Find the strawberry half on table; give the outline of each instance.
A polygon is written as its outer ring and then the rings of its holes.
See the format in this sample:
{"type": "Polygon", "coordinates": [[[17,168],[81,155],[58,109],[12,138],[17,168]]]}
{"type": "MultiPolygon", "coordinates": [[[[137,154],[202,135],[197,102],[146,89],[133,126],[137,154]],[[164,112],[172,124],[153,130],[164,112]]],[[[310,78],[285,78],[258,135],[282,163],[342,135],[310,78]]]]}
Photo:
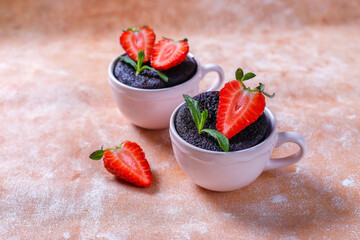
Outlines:
{"type": "Polygon", "coordinates": [[[276,95],[274,94],[270,95],[265,92],[264,93],[265,85],[261,83],[256,88],[252,89],[245,86],[244,81],[248,80],[256,76],[254,73],[243,74],[243,71],[240,67],[236,72],[236,79],[225,84],[225,85],[220,91],[219,103],[218,108],[216,129],[229,139],[231,138],[254,122],[262,115],[266,105],[265,96],[272,98],[276,95]]]}
{"type": "Polygon", "coordinates": [[[124,29],[124,31],[120,37],[120,43],[123,48],[128,56],[132,59],[137,62],[138,60],[138,53],[143,50],[145,55],[143,62],[145,63],[150,61],[151,56],[156,36],[153,30],[146,26],[139,28],[132,28],[124,29]]]}
{"type": "Polygon", "coordinates": [[[150,187],[152,180],[152,175],[149,164],[141,147],[135,142],[125,141],[119,146],[114,148],[110,148],[103,150],[102,148],[92,153],[89,157],[93,160],[99,160],[103,157],[104,166],[107,170],[109,172],[114,175],[118,178],[128,182],[132,183],[137,186],[142,187],[150,187]]]}
{"type": "Polygon", "coordinates": [[[169,69],[178,65],[183,62],[186,58],[189,51],[189,47],[187,39],[182,40],[178,41],[174,41],[170,39],[164,39],[159,41],[154,45],[152,54],[151,59],[151,66],[157,70],[162,71],[169,69]]]}

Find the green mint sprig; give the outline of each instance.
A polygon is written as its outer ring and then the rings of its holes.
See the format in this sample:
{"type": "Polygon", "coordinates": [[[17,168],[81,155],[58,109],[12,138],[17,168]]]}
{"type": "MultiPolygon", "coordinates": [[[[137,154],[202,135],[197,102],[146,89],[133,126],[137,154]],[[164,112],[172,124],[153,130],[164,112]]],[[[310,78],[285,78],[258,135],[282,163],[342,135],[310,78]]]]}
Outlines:
{"type": "Polygon", "coordinates": [[[163,73],[149,66],[145,65],[143,65],[143,61],[145,57],[144,51],[142,49],[138,54],[138,61],[136,62],[129,57],[125,55],[126,56],[120,56],[120,59],[129,64],[136,70],[136,72],[135,76],[138,76],[143,70],[147,69],[157,73],[161,79],[165,82],[168,82],[168,77],[163,73]]]}
{"type": "Polygon", "coordinates": [[[258,84],[260,85],[253,89],[250,89],[250,87],[246,87],[244,83],[243,82],[250,79],[254,78],[256,76],[255,74],[251,72],[244,74],[243,70],[240,68],[238,68],[235,74],[237,80],[241,82],[242,86],[245,89],[243,90],[247,90],[251,92],[258,91],[262,93],[264,95],[270,98],[271,98],[275,97],[275,93],[274,93],[271,95],[265,92],[264,93],[265,87],[266,86],[262,83],[260,83],[258,84]]]}
{"type": "Polygon", "coordinates": [[[204,132],[208,133],[211,136],[215,138],[218,142],[220,147],[223,151],[228,152],[229,150],[229,140],[222,134],[216,130],[212,129],[203,129],[206,120],[208,116],[208,110],[206,110],[202,112],[200,110],[198,101],[195,100],[189,96],[185,94],[183,96],[187,106],[189,109],[196,126],[198,130],[199,135],[204,132]]]}

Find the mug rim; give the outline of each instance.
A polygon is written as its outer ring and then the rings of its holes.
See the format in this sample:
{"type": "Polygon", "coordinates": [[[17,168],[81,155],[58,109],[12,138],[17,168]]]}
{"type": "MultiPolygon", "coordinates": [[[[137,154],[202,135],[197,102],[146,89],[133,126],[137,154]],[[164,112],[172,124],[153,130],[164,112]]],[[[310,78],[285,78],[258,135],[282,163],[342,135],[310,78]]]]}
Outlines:
{"type": "MultiPolygon", "coordinates": [[[[271,124],[271,130],[269,135],[261,142],[249,148],[244,149],[236,151],[223,152],[213,151],[201,148],[193,145],[185,141],[178,133],[175,127],[175,118],[177,113],[181,106],[186,103],[183,102],[174,110],[171,116],[170,121],[169,132],[170,130],[170,137],[171,139],[172,135],[176,138],[176,140],[186,147],[191,149],[191,150],[205,154],[210,154],[214,156],[232,156],[240,154],[244,154],[255,151],[257,149],[262,147],[268,143],[274,136],[277,132],[276,130],[277,128],[277,122],[274,113],[267,107],[265,107],[264,111],[271,124]]],[[[225,163],[227,162],[223,162],[221,163],[225,163]]]]}
{"type": "Polygon", "coordinates": [[[117,61],[119,57],[125,54],[126,53],[123,53],[114,58],[110,63],[108,69],[108,75],[110,80],[111,78],[111,83],[113,83],[118,87],[131,91],[136,92],[140,92],[145,93],[143,92],[154,93],[175,90],[191,83],[193,79],[197,79],[195,77],[200,74],[201,68],[200,70],[201,66],[199,60],[190,52],[187,54],[194,59],[197,65],[197,69],[194,75],[189,79],[182,83],[178,84],[174,86],[162,88],[154,89],[146,89],[133,87],[125,84],[121,82],[115,77],[113,69],[114,69],[116,61],[117,61]]]}

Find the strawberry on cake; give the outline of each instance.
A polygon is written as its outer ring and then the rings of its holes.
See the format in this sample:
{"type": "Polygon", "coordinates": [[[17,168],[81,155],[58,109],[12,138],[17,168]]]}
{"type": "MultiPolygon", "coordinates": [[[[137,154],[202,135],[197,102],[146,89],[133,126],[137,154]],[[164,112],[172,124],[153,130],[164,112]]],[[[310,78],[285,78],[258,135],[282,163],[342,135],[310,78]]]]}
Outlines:
{"type": "Polygon", "coordinates": [[[254,73],[248,73],[244,75],[242,69],[239,68],[236,72],[236,79],[227,83],[220,91],[205,92],[192,98],[186,95],[184,97],[186,103],[180,107],[175,119],[175,124],[176,130],[182,139],[197,147],[213,151],[236,151],[245,149],[256,145],[263,141],[269,134],[271,127],[269,122],[264,113],[266,103],[265,96],[273,98],[274,94],[270,95],[264,92],[265,86],[260,82],[258,87],[251,89],[245,86],[244,82],[254,77],[254,73]]]}
{"type": "Polygon", "coordinates": [[[156,36],[153,30],[146,26],[139,28],[126,28],[120,37],[120,43],[125,52],[117,61],[114,70],[115,77],[121,82],[131,87],[147,89],[156,89],[170,87],[180,84],[190,79],[196,73],[197,67],[195,59],[188,55],[189,51],[189,47],[187,39],[176,41],[166,38],[155,43],[156,36]]]}

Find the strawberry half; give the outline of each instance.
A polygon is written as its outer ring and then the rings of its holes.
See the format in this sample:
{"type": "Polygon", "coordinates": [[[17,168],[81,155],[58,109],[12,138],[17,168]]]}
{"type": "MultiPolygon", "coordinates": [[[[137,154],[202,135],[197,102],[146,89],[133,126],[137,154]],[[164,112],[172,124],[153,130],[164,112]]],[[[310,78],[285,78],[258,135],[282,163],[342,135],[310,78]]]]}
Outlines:
{"type": "Polygon", "coordinates": [[[144,153],[140,146],[136,142],[125,141],[119,147],[104,149],[106,150],[101,149],[96,151],[90,155],[90,158],[94,160],[100,160],[103,156],[104,166],[108,172],[123,180],[134,184],[141,187],[150,187],[152,180],[152,175],[149,164],[145,157],[144,153]]]}
{"type": "Polygon", "coordinates": [[[217,123],[216,127],[219,132],[223,134],[229,139],[231,138],[257,120],[262,114],[266,105],[265,96],[272,97],[276,95],[270,95],[264,92],[265,85],[260,82],[259,86],[252,90],[244,85],[243,81],[248,80],[256,76],[252,73],[248,73],[244,75],[241,69],[237,69],[236,76],[237,80],[229,81],[220,91],[220,95],[217,116],[217,123]]]}
{"type": "Polygon", "coordinates": [[[159,41],[154,45],[152,54],[151,59],[151,66],[159,71],[163,71],[171,68],[178,65],[185,60],[189,51],[189,46],[186,39],[177,42],[170,39],[164,39],[159,41]]]}
{"type": "Polygon", "coordinates": [[[120,37],[120,43],[122,47],[130,58],[137,62],[138,60],[138,55],[139,51],[143,50],[145,54],[144,63],[150,61],[152,51],[155,41],[156,36],[152,29],[148,27],[144,27],[140,28],[130,28],[125,30],[120,37]]]}

